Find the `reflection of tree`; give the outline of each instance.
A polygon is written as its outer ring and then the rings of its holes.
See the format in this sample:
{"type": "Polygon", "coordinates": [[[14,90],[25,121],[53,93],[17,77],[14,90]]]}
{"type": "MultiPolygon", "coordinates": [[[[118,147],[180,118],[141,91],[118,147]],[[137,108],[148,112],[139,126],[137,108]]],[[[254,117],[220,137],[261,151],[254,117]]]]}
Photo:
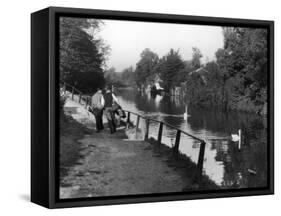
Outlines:
{"type": "Polygon", "coordinates": [[[267,134],[265,128],[261,126],[263,125],[261,121],[256,120],[258,119],[254,119],[248,123],[248,124],[243,130],[243,143],[242,150],[238,151],[236,144],[232,143],[229,147],[228,152],[224,155],[229,155],[230,161],[223,159],[224,167],[225,165],[224,184],[228,187],[261,187],[267,185],[267,156],[267,144],[266,140],[267,134]],[[256,175],[250,173],[248,169],[256,171],[256,175]]]}
{"type": "Polygon", "coordinates": [[[254,114],[250,114],[241,112],[232,112],[230,111],[226,113],[219,110],[213,109],[204,109],[189,107],[188,111],[190,115],[189,119],[188,117],[188,122],[193,130],[198,130],[203,128],[207,128],[209,132],[210,131],[214,133],[225,133],[230,135],[232,133],[237,133],[238,129],[242,129],[246,127],[251,122],[255,120],[256,120],[261,123],[261,117],[254,114]]]}
{"type": "Polygon", "coordinates": [[[175,118],[171,116],[163,116],[162,119],[163,121],[174,126],[178,128],[180,128],[183,122],[183,119],[179,118],[175,118]]]}
{"type": "Polygon", "coordinates": [[[266,121],[259,116],[244,113],[230,112],[226,114],[214,110],[212,111],[207,111],[189,108],[189,112],[191,116],[188,119],[188,123],[193,130],[199,130],[206,129],[214,133],[222,133],[227,136],[231,133],[237,132],[238,128],[242,129],[242,150],[238,152],[237,143],[231,142],[228,140],[211,140],[211,149],[217,151],[215,160],[223,163],[224,167],[224,171],[223,186],[228,188],[255,187],[266,186],[267,182],[266,175],[267,177],[267,143],[266,121]],[[248,169],[256,171],[256,175],[249,173],[248,169]]]}
{"type": "Polygon", "coordinates": [[[216,141],[211,141],[211,149],[214,150],[214,148],[217,152],[216,157],[215,156],[216,161],[222,161],[220,162],[226,161],[226,159],[229,143],[224,141],[218,140],[214,140],[216,141]]]}
{"type": "Polygon", "coordinates": [[[184,110],[184,109],[183,105],[179,106],[174,105],[179,101],[172,101],[170,97],[164,97],[156,103],[156,97],[151,97],[150,99],[148,94],[139,94],[141,93],[134,94],[130,94],[126,93],[123,97],[123,93],[122,92],[122,97],[126,99],[126,100],[133,101],[138,109],[142,111],[149,112],[159,112],[167,114],[175,114],[175,113],[179,114],[183,114],[184,110]]]}

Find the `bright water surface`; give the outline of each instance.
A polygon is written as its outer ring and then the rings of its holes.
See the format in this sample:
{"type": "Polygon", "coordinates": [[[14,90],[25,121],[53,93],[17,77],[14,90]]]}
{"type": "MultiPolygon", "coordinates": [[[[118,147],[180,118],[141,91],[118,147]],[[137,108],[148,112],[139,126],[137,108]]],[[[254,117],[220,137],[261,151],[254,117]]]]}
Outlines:
{"type": "MultiPolygon", "coordinates": [[[[163,121],[206,141],[206,145],[203,172],[207,175],[218,185],[224,188],[263,187],[267,185],[267,143],[266,118],[253,114],[247,114],[243,112],[224,112],[216,110],[187,107],[189,117],[185,121],[183,115],[186,105],[181,99],[174,97],[164,97],[160,96],[152,97],[150,94],[138,92],[132,89],[118,89],[117,94],[123,109],[135,112],[148,117],[163,121]],[[238,144],[231,141],[230,134],[238,134],[238,129],[242,129],[242,147],[240,151],[238,149],[238,144]]],[[[197,162],[200,143],[182,133],[179,147],[180,151],[190,157],[192,161],[197,162]]],[[[175,130],[164,126],[162,142],[170,147],[174,144],[176,131],[175,130]]],[[[150,137],[157,138],[159,125],[158,123],[151,123],[149,129],[150,137]]],[[[135,121],[136,118],[132,115],[131,119],[135,121]]],[[[141,121],[141,127],[145,124],[141,121]]]]}

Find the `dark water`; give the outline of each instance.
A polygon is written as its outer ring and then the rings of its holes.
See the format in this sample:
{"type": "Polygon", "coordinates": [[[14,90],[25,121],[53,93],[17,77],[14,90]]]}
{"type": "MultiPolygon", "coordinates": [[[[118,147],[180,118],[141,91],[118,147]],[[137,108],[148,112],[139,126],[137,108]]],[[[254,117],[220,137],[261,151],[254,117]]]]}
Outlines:
{"type": "MultiPolygon", "coordinates": [[[[267,142],[266,119],[257,115],[240,112],[229,112],[227,113],[216,110],[211,110],[186,107],[189,115],[186,121],[183,116],[186,105],[181,99],[173,97],[167,97],[157,96],[153,98],[150,94],[137,92],[131,89],[119,89],[117,93],[121,106],[125,109],[169,123],[197,137],[205,140],[207,144],[206,146],[204,162],[204,173],[210,177],[217,185],[227,188],[261,187],[267,185],[267,142]],[[230,136],[232,134],[238,134],[238,129],[242,129],[242,146],[240,150],[238,148],[238,143],[232,142],[230,136]]],[[[196,141],[182,134],[179,148],[181,152],[187,155],[195,162],[197,162],[200,144],[196,141]]],[[[162,142],[169,146],[173,145],[176,132],[175,130],[164,126],[162,142]]],[[[157,137],[159,124],[154,123],[149,127],[150,137],[157,137]]]]}

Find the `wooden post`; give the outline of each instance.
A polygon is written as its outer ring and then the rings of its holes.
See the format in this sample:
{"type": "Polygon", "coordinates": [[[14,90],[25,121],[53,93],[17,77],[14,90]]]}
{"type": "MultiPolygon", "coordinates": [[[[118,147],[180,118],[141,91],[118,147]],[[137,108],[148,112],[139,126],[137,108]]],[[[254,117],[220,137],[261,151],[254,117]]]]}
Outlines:
{"type": "Polygon", "coordinates": [[[149,119],[146,119],[146,127],[145,136],[145,140],[148,140],[149,134],[149,119]]]}
{"type": "Polygon", "coordinates": [[[130,112],[128,110],[127,120],[127,124],[130,123],[130,112]]]}
{"type": "Polygon", "coordinates": [[[200,145],[200,148],[198,160],[196,171],[195,181],[199,184],[200,187],[202,176],[203,166],[204,158],[205,148],[206,144],[205,141],[202,141],[200,145]]]}
{"type": "Polygon", "coordinates": [[[138,114],[137,116],[136,129],[135,133],[136,131],[136,134],[139,126],[140,116],[138,114]]]}
{"type": "Polygon", "coordinates": [[[81,93],[79,93],[79,103],[81,103],[81,93]]]}
{"type": "Polygon", "coordinates": [[[162,136],[163,126],[163,122],[161,122],[159,126],[158,137],[158,144],[161,144],[162,136]]]}
{"type": "Polygon", "coordinates": [[[72,101],[74,97],[74,87],[72,87],[72,101]]]}
{"type": "Polygon", "coordinates": [[[179,145],[180,141],[181,131],[179,130],[177,130],[176,139],[175,141],[174,152],[177,153],[179,152],[179,145]]]}
{"type": "Polygon", "coordinates": [[[88,100],[87,96],[85,99],[85,108],[87,108],[88,100]]]}

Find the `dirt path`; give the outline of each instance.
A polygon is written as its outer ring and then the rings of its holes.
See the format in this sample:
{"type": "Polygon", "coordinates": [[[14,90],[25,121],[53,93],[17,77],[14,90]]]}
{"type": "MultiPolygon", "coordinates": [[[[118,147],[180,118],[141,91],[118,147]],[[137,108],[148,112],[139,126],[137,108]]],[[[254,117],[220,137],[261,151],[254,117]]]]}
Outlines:
{"type": "MultiPolygon", "coordinates": [[[[181,192],[189,181],[179,173],[175,167],[170,166],[165,155],[161,155],[154,151],[152,145],[143,141],[132,141],[126,140],[125,132],[122,128],[113,135],[110,135],[108,129],[100,133],[94,133],[84,136],[84,138],[78,141],[77,145],[81,145],[81,157],[76,165],[69,169],[67,175],[61,179],[60,198],[74,198],[85,197],[106,196],[154,193],[175,192],[181,192]]],[[[72,109],[76,105],[71,103],[66,110],[72,110],[72,114],[79,122],[86,122],[88,128],[93,129],[93,124],[82,117],[88,118],[86,113],[79,112],[79,109],[72,109]]]]}

